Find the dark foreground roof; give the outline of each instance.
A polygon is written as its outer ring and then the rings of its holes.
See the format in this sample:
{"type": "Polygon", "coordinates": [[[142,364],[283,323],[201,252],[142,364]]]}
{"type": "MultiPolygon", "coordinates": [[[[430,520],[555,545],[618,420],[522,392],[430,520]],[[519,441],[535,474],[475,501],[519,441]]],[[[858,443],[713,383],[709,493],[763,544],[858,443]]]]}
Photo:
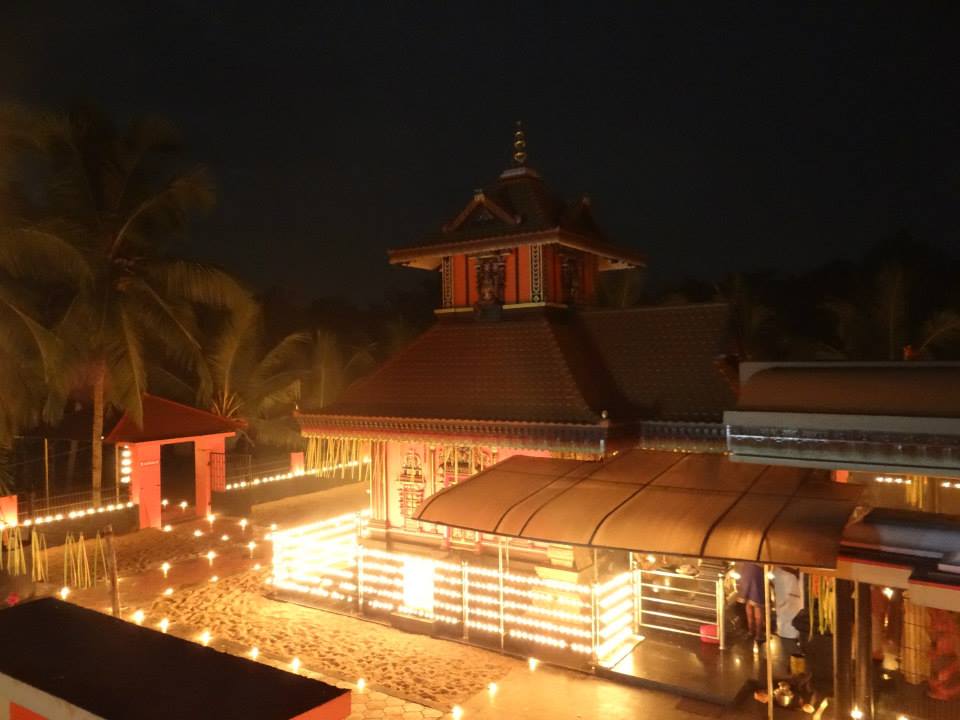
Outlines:
{"type": "Polygon", "coordinates": [[[776,366],[754,372],[742,386],[737,409],[743,411],[787,412],[944,418],[960,418],[960,364],[907,362],[898,363],[801,364],[776,366]]]}
{"type": "Polygon", "coordinates": [[[800,468],[738,464],[719,454],[687,454],[657,451],[631,450],[600,463],[516,455],[425,500],[415,515],[420,520],[478,531],[545,542],[720,559],[768,562],[792,566],[835,567],[841,534],[863,488],[828,481],[827,472],[800,468]]]}
{"type": "Polygon", "coordinates": [[[0,654],[0,672],[109,720],[192,720],[236,720],[246,718],[287,720],[338,698],[349,691],[228,654],[48,597],[0,611],[0,637],[5,651],[0,654]]]}
{"type": "Polygon", "coordinates": [[[443,318],[368,377],[350,386],[336,403],[315,412],[305,412],[298,417],[305,433],[333,418],[417,419],[571,424],[596,426],[652,419],[687,421],[718,421],[733,401],[733,392],[715,363],[727,348],[728,309],[723,305],[692,305],[677,307],[578,312],[507,311],[498,322],[480,322],[468,315],[443,318]]]}

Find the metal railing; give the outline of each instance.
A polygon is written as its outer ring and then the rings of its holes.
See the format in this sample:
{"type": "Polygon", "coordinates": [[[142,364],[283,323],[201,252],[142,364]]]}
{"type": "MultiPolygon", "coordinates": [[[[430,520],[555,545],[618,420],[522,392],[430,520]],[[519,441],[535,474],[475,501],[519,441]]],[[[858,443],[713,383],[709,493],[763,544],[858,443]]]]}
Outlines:
{"type": "Polygon", "coordinates": [[[251,462],[252,456],[248,454],[229,453],[210,453],[210,466],[211,488],[214,492],[226,492],[228,486],[235,483],[252,481],[254,475],[253,466],[251,462]]]}
{"type": "Polygon", "coordinates": [[[33,492],[19,496],[17,509],[19,521],[38,516],[64,514],[110,504],[126,503],[129,499],[129,485],[121,484],[116,486],[109,486],[101,489],[99,503],[95,503],[92,489],[68,493],[53,495],[46,497],[33,492]]]}
{"type": "Polygon", "coordinates": [[[661,569],[649,570],[638,568],[637,597],[637,619],[640,626],[688,636],[701,637],[701,625],[715,625],[717,629],[717,640],[721,647],[725,647],[723,576],[706,571],[701,575],[688,575],[661,569]]]}

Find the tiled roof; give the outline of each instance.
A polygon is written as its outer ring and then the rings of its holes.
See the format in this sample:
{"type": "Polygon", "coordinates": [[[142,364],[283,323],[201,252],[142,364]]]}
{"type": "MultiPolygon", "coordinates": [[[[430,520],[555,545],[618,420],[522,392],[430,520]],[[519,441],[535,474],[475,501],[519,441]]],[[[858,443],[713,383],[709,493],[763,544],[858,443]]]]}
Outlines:
{"type": "MultiPolygon", "coordinates": [[[[242,427],[242,423],[229,420],[213,413],[144,392],[142,396],[143,427],[138,427],[132,418],[121,410],[111,405],[105,407],[103,428],[104,440],[108,443],[153,441],[213,434],[232,433],[242,427]]],[[[77,440],[86,442],[90,440],[92,428],[92,410],[89,403],[67,409],[61,421],[54,427],[42,425],[24,433],[25,437],[40,437],[77,440]]]]}
{"type": "Polygon", "coordinates": [[[580,316],[586,331],[624,399],[641,417],[669,420],[700,421],[719,421],[724,410],[732,408],[736,400],[734,391],[718,367],[718,358],[732,352],[729,307],[724,303],[587,311],[580,316]]]}
{"type": "Polygon", "coordinates": [[[145,393],[142,398],[143,414],[143,426],[139,428],[129,414],[124,414],[105,439],[107,443],[153,441],[237,432],[241,424],[209,412],[145,393]]]}
{"type": "Polygon", "coordinates": [[[349,387],[336,403],[323,410],[323,414],[512,421],[594,423],[600,419],[600,412],[606,408],[599,389],[586,384],[582,388],[579,375],[586,362],[576,356],[568,325],[541,314],[520,313],[496,322],[479,322],[471,318],[446,318],[439,321],[370,376],[349,387]]]}
{"type": "Polygon", "coordinates": [[[509,310],[498,322],[479,322],[471,316],[443,318],[371,375],[349,387],[335,404],[308,415],[555,423],[602,424],[604,410],[612,423],[648,418],[679,420],[719,420],[724,408],[733,407],[733,394],[715,365],[716,356],[724,352],[727,322],[726,305],[571,313],[509,310]]]}
{"type": "Polygon", "coordinates": [[[557,228],[563,228],[584,236],[602,240],[602,234],[595,224],[586,206],[579,202],[569,205],[549,191],[541,177],[533,171],[528,170],[512,175],[502,176],[495,182],[483,190],[483,195],[515,218],[518,222],[508,223],[499,218],[478,214],[469,217],[456,228],[427,235],[417,246],[423,246],[505,235],[521,234],[557,228]]]}

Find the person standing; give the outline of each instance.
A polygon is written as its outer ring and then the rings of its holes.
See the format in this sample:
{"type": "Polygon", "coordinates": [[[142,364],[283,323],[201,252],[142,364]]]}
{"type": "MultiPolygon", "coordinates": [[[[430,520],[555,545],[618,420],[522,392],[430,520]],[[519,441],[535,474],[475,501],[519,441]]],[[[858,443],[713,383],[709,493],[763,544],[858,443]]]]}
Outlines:
{"type": "Polygon", "coordinates": [[[765,606],[764,575],[762,567],[755,563],[742,562],[737,564],[738,580],[738,592],[745,604],[745,608],[748,632],[759,645],[765,639],[764,623],[765,606]]]}
{"type": "Polygon", "coordinates": [[[803,608],[803,594],[799,570],[794,568],[776,567],[773,571],[773,584],[774,590],[777,630],[777,635],[785,639],[799,639],[799,632],[792,622],[803,608]]]}

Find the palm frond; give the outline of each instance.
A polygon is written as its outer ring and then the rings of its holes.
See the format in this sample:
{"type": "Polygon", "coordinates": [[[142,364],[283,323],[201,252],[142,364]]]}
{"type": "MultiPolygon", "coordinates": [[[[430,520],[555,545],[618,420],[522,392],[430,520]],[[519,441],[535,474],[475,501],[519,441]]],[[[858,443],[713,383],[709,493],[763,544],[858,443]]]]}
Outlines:
{"type": "Polygon", "coordinates": [[[137,233],[146,230],[150,236],[182,229],[190,213],[207,211],[216,203],[215,187],[208,171],[203,168],[197,168],[187,173],[174,178],[165,188],[138,201],[125,217],[121,226],[113,238],[108,254],[112,257],[122,253],[132,238],[142,239],[137,233]]]}
{"type": "Polygon", "coordinates": [[[0,267],[13,278],[34,280],[43,283],[68,283],[75,288],[92,283],[93,274],[84,254],[77,250],[75,246],[58,235],[36,228],[0,228],[0,267]]]}

